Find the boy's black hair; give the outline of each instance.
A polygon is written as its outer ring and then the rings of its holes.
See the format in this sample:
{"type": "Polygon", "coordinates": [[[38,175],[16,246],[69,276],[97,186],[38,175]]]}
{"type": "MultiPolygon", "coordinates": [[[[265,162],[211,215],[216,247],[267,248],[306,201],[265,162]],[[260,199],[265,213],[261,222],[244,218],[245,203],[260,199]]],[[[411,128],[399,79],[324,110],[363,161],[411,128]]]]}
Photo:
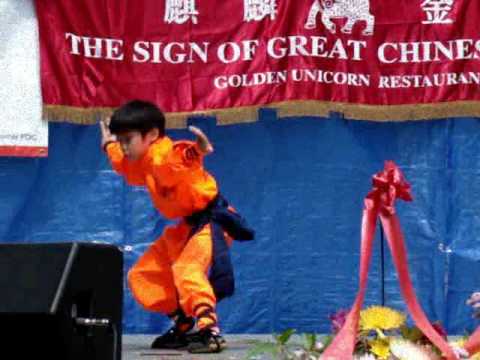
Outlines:
{"type": "Polygon", "coordinates": [[[146,101],[138,100],[133,100],[123,105],[114,112],[111,118],[109,128],[114,135],[126,131],[139,131],[143,135],[156,127],[159,131],[159,136],[162,137],[165,132],[165,117],[161,110],[154,104],[146,101]]]}

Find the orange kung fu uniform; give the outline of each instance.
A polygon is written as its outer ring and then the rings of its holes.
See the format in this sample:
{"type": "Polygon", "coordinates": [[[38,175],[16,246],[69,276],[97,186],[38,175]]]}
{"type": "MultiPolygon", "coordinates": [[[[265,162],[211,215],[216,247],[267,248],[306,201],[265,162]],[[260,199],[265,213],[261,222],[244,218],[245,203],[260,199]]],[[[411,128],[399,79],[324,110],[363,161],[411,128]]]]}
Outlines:
{"type": "MultiPolygon", "coordinates": [[[[212,261],[213,251],[211,226],[209,223],[192,231],[192,226],[185,219],[193,214],[201,213],[219,195],[215,179],[203,167],[203,158],[195,143],[187,141],[174,142],[165,136],[152,143],[144,157],[137,161],[129,161],[123,154],[120,144],[116,141],[107,145],[106,150],[114,170],[123,176],[128,184],[146,187],[155,206],[162,215],[169,219],[182,218],[177,224],[166,227],[163,233],[138,260],[128,273],[128,282],[134,297],[142,306],[149,310],[169,314],[175,313],[180,306],[187,316],[196,317],[199,328],[215,325],[217,321],[215,309],[217,299],[208,277],[212,261]]],[[[226,241],[231,245],[231,237],[225,236],[226,241]]]]}

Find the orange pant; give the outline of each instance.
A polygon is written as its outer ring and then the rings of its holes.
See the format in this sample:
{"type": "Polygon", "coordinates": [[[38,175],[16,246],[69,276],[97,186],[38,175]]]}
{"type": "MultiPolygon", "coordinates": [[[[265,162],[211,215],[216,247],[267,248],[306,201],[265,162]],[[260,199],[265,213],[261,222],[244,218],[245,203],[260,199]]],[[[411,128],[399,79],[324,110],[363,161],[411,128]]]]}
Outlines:
{"type": "MultiPolygon", "coordinates": [[[[189,239],[190,227],[186,222],[182,221],[175,225],[168,226],[161,235],[138,260],[128,273],[128,282],[134,297],[142,306],[148,310],[169,314],[175,312],[180,306],[187,316],[197,317],[198,328],[215,325],[217,320],[215,312],[216,300],[213,290],[208,279],[208,273],[212,259],[212,241],[210,225],[207,225],[189,239]],[[206,312],[208,316],[203,316],[206,312]]],[[[227,241],[231,244],[231,239],[225,234],[227,241]]]]}

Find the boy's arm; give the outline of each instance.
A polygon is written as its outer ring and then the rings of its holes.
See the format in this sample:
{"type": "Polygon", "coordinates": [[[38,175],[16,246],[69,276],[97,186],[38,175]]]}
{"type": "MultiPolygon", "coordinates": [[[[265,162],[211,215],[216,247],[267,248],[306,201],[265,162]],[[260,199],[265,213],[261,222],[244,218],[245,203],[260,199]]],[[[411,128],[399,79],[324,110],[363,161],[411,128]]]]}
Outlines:
{"type": "Polygon", "coordinates": [[[128,184],[141,186],[145,184],[145,181],[139,170],[136,166],[127,160],[124,155],[120,145],[115,136],[116,135],[111,134],[108,127],[109,119],[105,120],[101,120],[100,123],[101,134],[102,138],[101,143],[102,148],[106,153],[110,161],[112,168],[119,174],[123,176],[128,184]]]}
{"type": "Polygon", "coordinates": [[[101,119],[99,123],[101,134],[101,146],[104,151],[106,151],[106,147],[111,143],[117,142],[117,139],[115,135],[111,133],[109,128],[110,118],[105,118],[107,119],[101,119]]]}
{"type": "Polygon", "coordinates": [[[189,126],[188,129],[191,132],[197,137],[196,144],[202,155],[207,155],[213,152],[213,147],[208,138],[200,129],[194,126],[189,126]]]}
{"type": "Polygon", "coordinates": [[[182,142],[178,142],[174,148],[177,157],[180,158],[180,165],[179,170],[191,170],[195,168],[201,167],[203,163],[203,156],[213,153],[213,147],[208,138],[200,129],[194,126],[189,126],[188,130],[194,134],[197,138],[195,142],[186,141],[182,142]]]}
{"type": "Polygon", "coordinates": [[[186,176],[188,176],[198,171],[203,171],[203,158],[204,156],[213,152],[213,147],[206,135],[198,128],[193,126],[189,126],[189,131],[196,135],[197,138],[195,142],[189,141],[179,141],[175,142],[172,149],[168,155],[163,158],[156,161],[155,171],[155,175],[161,182],[167,186],[173,186],[186,176]]]}

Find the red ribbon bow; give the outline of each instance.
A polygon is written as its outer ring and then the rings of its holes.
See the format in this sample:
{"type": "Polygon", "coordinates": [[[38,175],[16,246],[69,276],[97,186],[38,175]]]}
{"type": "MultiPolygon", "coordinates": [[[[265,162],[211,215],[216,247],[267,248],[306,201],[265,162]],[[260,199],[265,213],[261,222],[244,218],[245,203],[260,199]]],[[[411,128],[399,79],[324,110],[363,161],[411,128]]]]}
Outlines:
{"type": "Polygon", "coordinates": [[[384,170],[374,175],[372,179],[373,189],[368,194],[365,199],[365,207],[370,210],[374,210],[377,206],[382,213],[393,215],[395,212],[394,203],[397,198],[407,201],[413,201],[410,184],[406,180],[400,170],[393,161],[386,161],[384,170]]]}

